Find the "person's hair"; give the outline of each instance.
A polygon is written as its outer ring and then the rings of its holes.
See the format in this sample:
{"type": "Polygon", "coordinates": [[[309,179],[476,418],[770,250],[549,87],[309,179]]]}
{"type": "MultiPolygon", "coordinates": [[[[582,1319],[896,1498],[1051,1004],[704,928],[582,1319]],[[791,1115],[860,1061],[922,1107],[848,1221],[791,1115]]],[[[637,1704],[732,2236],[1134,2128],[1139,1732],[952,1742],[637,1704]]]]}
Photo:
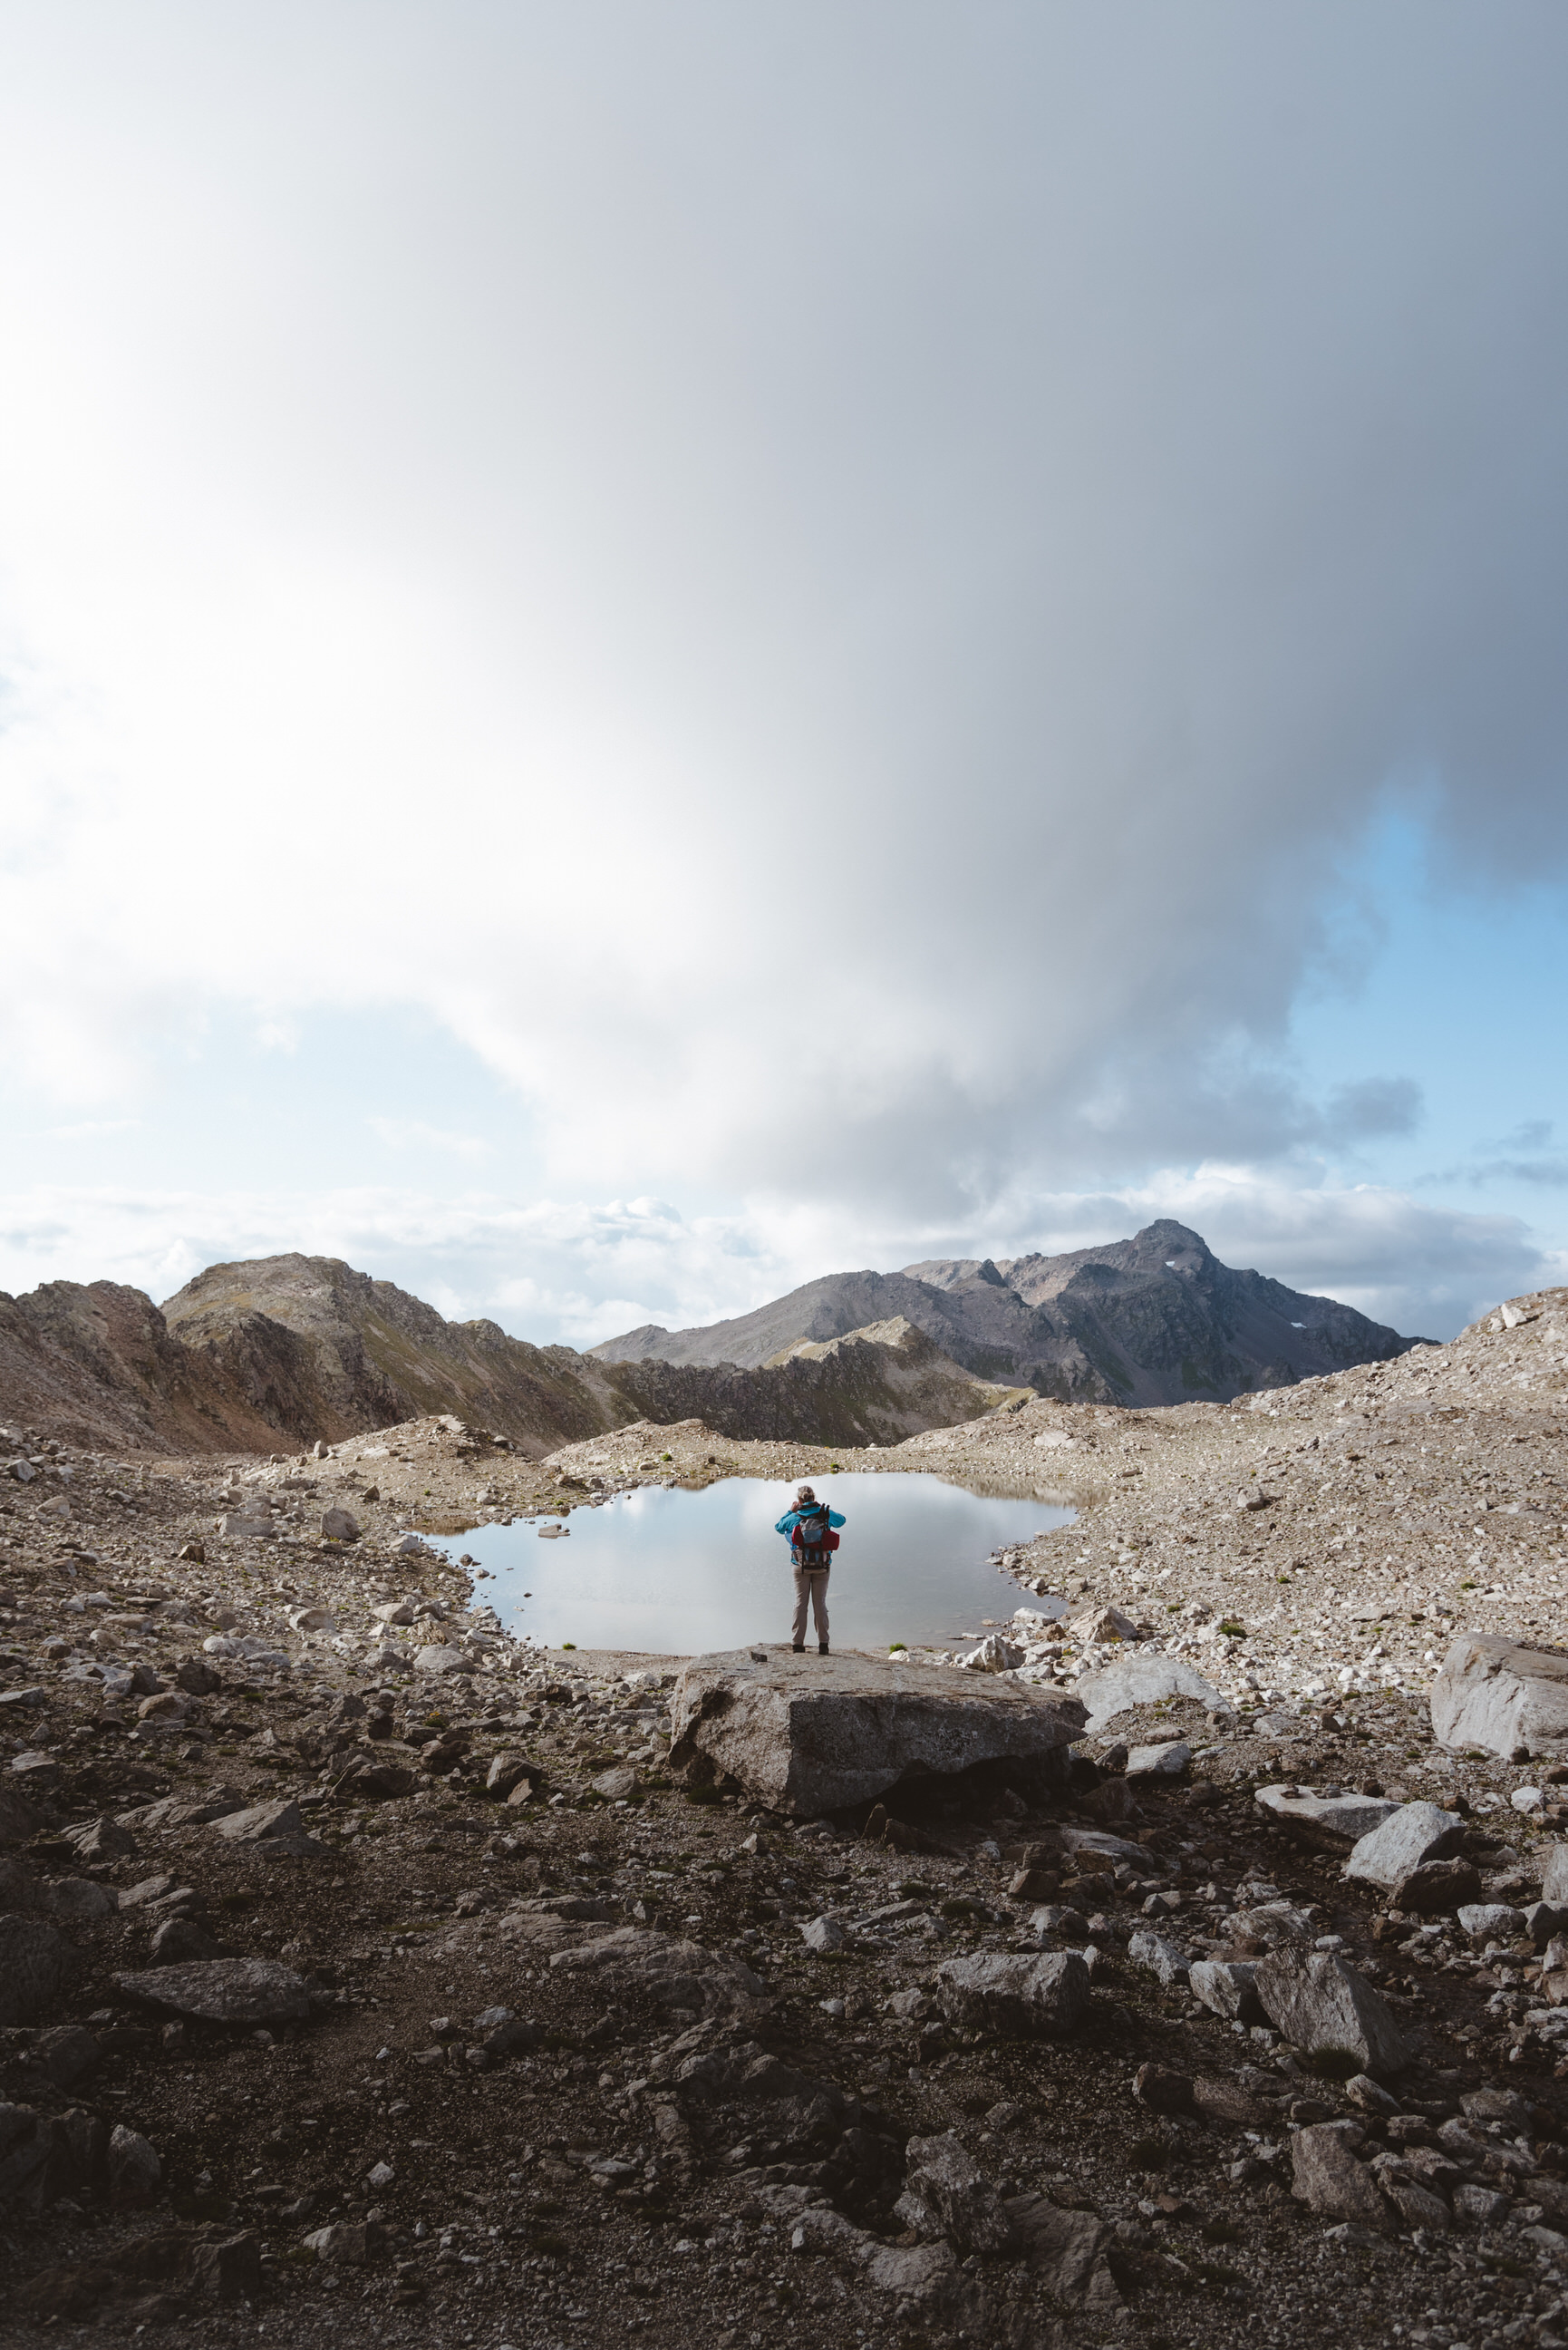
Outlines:
{"type": "Polygon", "coordinates": [[[797,1489],[797,1501],[815,1501],[814,1490],[809,1483],[803,1483],[797,1489]]]}

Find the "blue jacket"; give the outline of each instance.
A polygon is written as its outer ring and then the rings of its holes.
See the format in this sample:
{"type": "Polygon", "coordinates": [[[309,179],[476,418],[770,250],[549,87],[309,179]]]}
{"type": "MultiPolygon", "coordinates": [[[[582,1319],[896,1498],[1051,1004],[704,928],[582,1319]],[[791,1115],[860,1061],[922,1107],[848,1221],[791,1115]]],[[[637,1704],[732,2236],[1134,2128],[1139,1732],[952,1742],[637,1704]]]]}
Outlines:
{"type": "MultiPolygon", "coordinates": [[[[776,1523],[775,1532],[790,1538],[793,1553],[794,1533],[803,1517],[820,1514],[815,1507],[808,1511],[797,1507],[791,1510],[776,1523]]],[[[827,1513],[829,1525],[836,1530],[846,1523],[844,1515],[829,1509],[827,1513]]]]}

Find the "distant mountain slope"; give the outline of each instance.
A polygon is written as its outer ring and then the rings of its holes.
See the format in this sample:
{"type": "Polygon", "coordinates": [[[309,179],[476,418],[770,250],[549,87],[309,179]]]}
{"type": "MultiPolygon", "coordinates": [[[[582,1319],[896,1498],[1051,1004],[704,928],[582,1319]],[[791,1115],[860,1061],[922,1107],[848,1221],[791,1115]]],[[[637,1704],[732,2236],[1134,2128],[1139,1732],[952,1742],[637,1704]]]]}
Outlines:
{"type": "Polygon", "coordinates": [[[1333,1300],[1299,1294],[1255,1272],[1230,1269],[1214,1257],[1200,1236],[1172,1220],[1160,1220],[1128,1240],[1050,1257],[1035,1254],[1013,1260],[932,1260],[888,1275],[864,1270],[818,1279],[742,1317],[678,1333],[649,1325],[591,1349],[592,1358],[609,1366],[648,1357],[693,1365],[766,1363],[799,1340],[826,1342],[874,1322],[899,1315],[921,1329],[953,1360],[987,1380],[1017,1381],[1064,1399],[1153,1405],[1232,1396],[1396,1356],[1414,1342],[1333,1300]]]}
{"type": "Polygon", "coordinates": [[[426,1414],[452,1413],[539,1456],[622,1424],[701,1419],[720,1435],[838,1444],[887,1443],[984,1414],[1009,1391],[974,1378],[909,1322],[889,1322],[753,1369],[645,1361],[604,1366],[561,1347],[538,1348],[484,1320],[452,1325],[422,1301],[336,1260],[291,1255],[207,1268],[160,1310],[141,1292],[108,1284],[53,1284],[16,1299],[0,1294],[0,1420],[72,1442],[182,1451],[234,1451],[339,1439],[426,1414]]]}

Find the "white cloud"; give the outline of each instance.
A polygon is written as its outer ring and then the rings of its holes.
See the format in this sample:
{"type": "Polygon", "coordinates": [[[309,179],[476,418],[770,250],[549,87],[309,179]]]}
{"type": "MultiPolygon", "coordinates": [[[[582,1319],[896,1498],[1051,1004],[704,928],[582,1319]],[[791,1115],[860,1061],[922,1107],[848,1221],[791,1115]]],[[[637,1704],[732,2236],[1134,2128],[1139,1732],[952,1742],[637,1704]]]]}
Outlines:
{"type": "Polygon", "coordinates": [[[491,1146],[482,1138],[441,1129],[419,1120],[375,1117],[369,1122],[372,1129],[382,1142],[395,1149],[428,1149],[474,1160],[488,1156],[491,1146]]]}
{"type": "Polygon", "coordinates": [[[1433,776],[1438,840],[1480,879],[1539,873],[1563,852],[1568,468],[1559,285],[1568,158],[1555,114],[1568,21],[1324,7],[1297,17],[1220,5],[1118,14],[879,10],[503,12],[478,32],[435,10],[403,15],[395,40],[358,7],[125,11],[16,9],[0,106],[0,286],[12,359],[0,380],[0,634],[9,649],[6,861],[0,881],[0,1042],[16,1067],[88,1109],[141,1100],[158,1045],[219,1001],[246,1007],[280,1051],[307,1007],[414,1006],[472,1046],[532,1107],[555,1187],[786,1195],[885,1224],[956,1223],[1020,1178],[1080,1187],[1106,1171],[1401,1131],[1417,1106],[1398,1069],[1314,1106],[1278,1053],[1292,994],[1323,942],[1323,896],[1391,776],[1433,776]]]}

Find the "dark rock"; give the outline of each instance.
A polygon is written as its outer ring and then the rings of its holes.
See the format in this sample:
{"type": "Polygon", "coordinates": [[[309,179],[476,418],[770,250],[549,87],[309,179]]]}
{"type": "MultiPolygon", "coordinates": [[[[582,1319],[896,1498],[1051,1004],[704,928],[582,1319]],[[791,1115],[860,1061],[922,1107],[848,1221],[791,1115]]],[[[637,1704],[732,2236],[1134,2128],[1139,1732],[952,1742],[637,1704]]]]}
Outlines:
{"type": "Polygon", "coordinates": [[[1293,2045],[1314,2054],[1339,2054],[1355,2059],[1355,2069],[1376,2075],[1399,2073],[1409,2061],[1409,2052],[1386,2002],[1355,1970],[1332,1952],[1303,1951],[1290,1946],[1273,1951],[1258,1963],[1254,1986],[1271,2022],[1293,2045]]]}
{"type": "Polygon", "coordinates": [[[161,1966],[151,1970],[116,1976],[115,1984],[123,1995],[175,2015],[223,2024],[264,2025],[308,2018],[311,2000],[303,1980],[291,1970],[269,1960],[240,1958],[161,1966]]]}
{"type": "Polygon", "coordinates": [[[1192,2107],[1194,2095],[1193,2081],[1186,2075],[1157,2064],[1145,2063],[1135,2075],[1133,2086],[1135,2097],[1152,2111],[1168,2114],[1188,2111],[1192,2107]]]}
{"type": "Polygon", "coordinates": [[[1074,1951],[1049,1955],[980,1953],[946,1961],[937,1971],[937,1994],[946,2019],[953,2024],[1016,2038],[1055,2036],[1073,2031],[1090,2002],[1090,1979],[1085,1960],[1074,1951]]]}
{"type": "Polygon", "coordinates": [[[142,2208],[156,2199],[162,2180],[161,2163],[148,2140],[123,2125],[116,2125],[109,2136],[107,2157],[108,2189],[111,2204],[118,2210],[142,2208]]]}
{"type": "Polygon", "coordinates": [[[910,2139],[907,2148],[907,2190],[939,2216],[942,2230],[961,2252],[1000,2252],[1011,2247],[1015,2231],[996,2184],[981,2171],[953,2132],[933,2137],[910,2139]]]}
{"type": "Polygon", "coordinates": [[[1481,1899],[1482,1882],[1476,1866],[1466,1861],[1455,1858],[1428,1862],[1416,1868],[1394,1888],[1391,1906],[1409,1913],[1425,1916],[1447,1914],[1481,1899]]]}
{"type": "Polygon", "coordinates": [[[1353,2147],[1360,2126],[1329,2123],[1303,2127],[1292,2140],[1293,2195],[1315,2211],[1331,2218],[1356,2222],[1374,2229],[1386,2229],[1387,2212],[1371,2172],[1356,2160],[1353,2147]]]}
{"type": "Polygon", "coordinates": [[[0,1917],[0,2025],[23,2024],[62,1994],[75,1973],[79,1953],[54,1927],[36,1918],[12,1914],[0,1917]]]}

